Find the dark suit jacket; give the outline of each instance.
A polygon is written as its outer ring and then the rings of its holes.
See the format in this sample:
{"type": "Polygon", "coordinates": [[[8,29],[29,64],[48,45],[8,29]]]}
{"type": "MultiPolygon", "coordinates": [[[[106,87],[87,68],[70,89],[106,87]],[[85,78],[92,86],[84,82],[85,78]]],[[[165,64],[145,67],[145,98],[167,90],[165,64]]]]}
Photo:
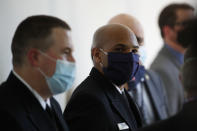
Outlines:
{"type": "Polygon", "coordinates": [[[163,82],[165,91],[166,91],[168,108],[168,115],[170,116],[174,115],[178,112],[179,112],[182,107],[184,100],[183,95],[184,97],[183,88],[179,79],[179,74],[181,66],[177,59],[169,50],[165,45],[160,51],[155,59],[151,65],[150,69],[154,71],[159,75],[163,82]]]}
{"type": "MultiPolygon", "coordinates": [[[[89,76],[77,87],[68,103],[64,112],[65,121],[66,120],[71,131],[119,131],[118,123],[124,123],[128,125],[129,129],[124,131],[130,131],[135,129],[141,126],[141,117],[138,109],[135,104],[131,99],[131,97],[129,97],[130,105],[130,109],[125,106],[125,102],[122,96],[112,84],[112,83],[103,76],[97,69],[93,68],[89,76]],[[130,119],[134,118],[134,120],[130,119]]],[[[127,97],[129,96],[127,92],[126,93],[127,97]]]]}
{"type": "MultiPolygon", "coordinates": [[[[6,82],[2,83],[0,87],[0,116],[1,130],[3,129],[7,131],[56,131],[54,123],[52,121],[47,113],[43,109],[38,101],[24,84],[11,72],[6,82]]],[[[63,118],[61,110],[59,105],[54,98],[50,98],[51,106],[52,106],[61,126],[62,130],[63,131],[68,131],[67,125],[66,124],[63,118]]]]}
{"type": "Polygon", "coordinates": [[[197,129],[197,124],[196,126],[197,118],[197,100],[195,100],[190,102],[189,102],[184,105],[183,108],[179,113],[172,117],[168,119],[161,121],[150,126],[146,127],[142,129],[139,129],[139,131],[196,131],[197,129]]]}

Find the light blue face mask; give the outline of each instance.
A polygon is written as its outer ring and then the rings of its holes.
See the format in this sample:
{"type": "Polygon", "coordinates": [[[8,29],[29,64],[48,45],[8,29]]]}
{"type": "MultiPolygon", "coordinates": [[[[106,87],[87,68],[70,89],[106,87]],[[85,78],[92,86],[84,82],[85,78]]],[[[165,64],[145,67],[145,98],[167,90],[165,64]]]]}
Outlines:
{"type": "Polygon", "coordinates": [[[147,55],[146,50],[144,46],[140,46],[140,48],[138,49],[140,56],[139,58],[143,65],[145,64],[147,57],[147,55]]]}
{"type": "Polygon", "coordinates": [[[62,93],[67,90],[71,88],[73,83],[75,79],[76,73],[76,66],[74,62],[64,61],[66,60],[60,60],[58,59],[56,60],[52,58],[46,54],[42,52],[40,52],[51,60],[56,61],[56,69],[54,74],[52,75],[54,76],[49,77],[42,71],[39,68],[38,70],[42,73],[45,78],[49,88],[52,94],[54,95],[62,93]]]}

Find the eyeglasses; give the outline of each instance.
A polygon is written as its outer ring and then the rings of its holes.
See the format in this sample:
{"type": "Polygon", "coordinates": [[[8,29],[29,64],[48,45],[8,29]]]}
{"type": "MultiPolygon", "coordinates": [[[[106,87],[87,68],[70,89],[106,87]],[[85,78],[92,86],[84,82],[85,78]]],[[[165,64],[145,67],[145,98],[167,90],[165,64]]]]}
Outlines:
{"type": "Polygon", "coordinates": [[[184,21],[182,22],[178,22],[174,23],[174,27],[175,25],[180,26],[186,26],[188,24],[184,21]]]}

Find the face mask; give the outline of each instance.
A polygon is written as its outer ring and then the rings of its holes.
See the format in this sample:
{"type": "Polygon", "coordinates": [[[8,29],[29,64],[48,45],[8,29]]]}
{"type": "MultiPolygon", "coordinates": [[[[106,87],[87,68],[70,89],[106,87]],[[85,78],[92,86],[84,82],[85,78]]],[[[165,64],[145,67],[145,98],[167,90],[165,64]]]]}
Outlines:
{"type": "Polygon", "coordinates": [[[143,65],[145,64],[147,57],[146,56],[147,54],[144,46],[140,46],[139,51],[138,49],[140,56],[139,58],[143,65]]]}
{"type": "Polygon", "coordinates": [[[108,56],[108,66],[106,67],[102,67],[103,69],[104,75],[111,81],[118,86],[119,86],[132,79],[135,75],[139,67],[139,55],[135,54],[131,53],[133,52],[127,53],[122,53],[108,52],[108,53],[103,51],[103,49],[100,49],[104,54],[108,56]]]}
{"type": "Polygon", "coordinates": [[[132,80],[128,82],[128,90],[132,90],[136,88],[137,84],[140,83],[140,82],[143,78],[144,80],[145,70],[144,66],[140,65],[139,64],[139,69],[135,76],[135,80],[132,80]]]}
{"type": "Polygon", "coordinates": [[[55,95],[61,93],[62,93],[70,88],[71,88],[75,78],[76,72],[76,67],[75,63],[63,60],[59,60],[59,59],[56,60],[52,58],[44,53],[40,52],[51,60],[56,61],[56,69],[54,74],[52,75],[54,76],[48,77],[48,76],[44,74],[44,72],[39,69],[39,70],[43,75],[45,78],[49,88],[52,94],[55,95]]]}

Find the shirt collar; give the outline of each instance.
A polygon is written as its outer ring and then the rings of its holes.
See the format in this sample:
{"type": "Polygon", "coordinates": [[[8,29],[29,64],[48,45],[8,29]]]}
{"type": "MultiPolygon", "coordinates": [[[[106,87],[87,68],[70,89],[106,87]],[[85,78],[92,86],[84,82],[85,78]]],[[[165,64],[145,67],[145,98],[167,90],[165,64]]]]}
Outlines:
{"type": "Polygon", "coordinates": [[[12,71],[15,76],[30,90],[31,93],[32,91],[32,93],[39,102],[44,110],[46,109],[46,104],[50,105],[48,106],[51,107],[51,106],[49,98],[45,101],[44,100],[30,85],[21,77],[13,70],[14,71],[12,71]]]}
{"type": "Polygon", "coordinates": [[[165,42],[164,46],[175,56],[180,64],[183,64],[184,62],[184,55],[181,53],[177,51],[171,47],[167,44],[165,42]]]}
{"type": "Polygon", "coordinates": [[[124,92],[124,88],[119,88],[117,85],[113,84],[120,94],[122,94],[124,92]]]}

